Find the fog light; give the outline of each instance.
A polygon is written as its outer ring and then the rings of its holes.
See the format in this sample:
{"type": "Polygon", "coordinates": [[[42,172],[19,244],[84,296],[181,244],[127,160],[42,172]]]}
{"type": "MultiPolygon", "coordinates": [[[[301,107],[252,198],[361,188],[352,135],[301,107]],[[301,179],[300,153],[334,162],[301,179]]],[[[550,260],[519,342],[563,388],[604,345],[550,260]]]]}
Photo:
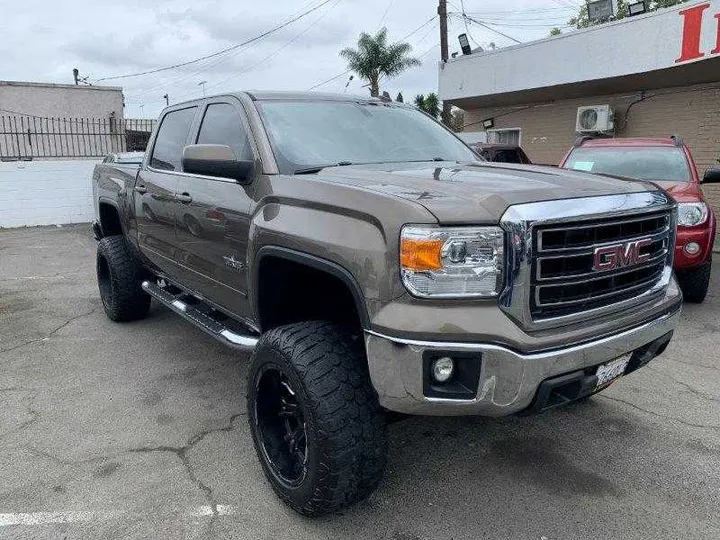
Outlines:
{"type": "Polygon", "coordinates": [[[448,357],[441,357],[433,362],[432,369],[433,378],[438,382],[443,383],[449,381],[454,372],[454,362],[452,358],[448,357]]]}
{"type": "Polygon", "coordinates": [[[700,252],[700,248],[701,249],[699,244],[695,242],[689,242],[684,246],[684,250],[687,254],[692,255],[696,255],[700,252]]]}

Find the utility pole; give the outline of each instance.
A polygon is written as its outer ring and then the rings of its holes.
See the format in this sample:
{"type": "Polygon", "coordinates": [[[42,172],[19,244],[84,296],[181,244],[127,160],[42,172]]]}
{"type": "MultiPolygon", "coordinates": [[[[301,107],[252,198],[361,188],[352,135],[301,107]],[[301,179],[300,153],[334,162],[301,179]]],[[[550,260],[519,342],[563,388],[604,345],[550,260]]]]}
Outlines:
{"type": "Polygon", "coordinates": [[[73,74],[75,86],[79,84],[79,72],[78,68],[73,68],[73,74]]]}
{"type": "MultiPolygon", "coordinates": [[[[444,69],[444,64],[448,61],[449,56],[448,51],[447,20],[447,0],[439,0],[438,12],[440,32],[440,38],[441,60],[443,64],[440,69],[444,69]]],[[[441,115],[442,121],[446,126],[450,126],[451,122],[451,109],[450,104],[443,100],[442,113],[441,115]]]]}
{"type": "Polygon", "coordinates": [[[166,106],[169,106],[169,96],[167,93],[163,95],[163,99],[164,98],[166,102],[166,106]]]}

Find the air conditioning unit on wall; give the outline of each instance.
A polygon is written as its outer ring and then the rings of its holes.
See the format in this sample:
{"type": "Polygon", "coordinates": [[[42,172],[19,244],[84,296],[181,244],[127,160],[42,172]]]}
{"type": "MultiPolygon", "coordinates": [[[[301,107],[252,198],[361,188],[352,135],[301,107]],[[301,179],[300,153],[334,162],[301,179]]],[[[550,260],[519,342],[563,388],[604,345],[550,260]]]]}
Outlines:
{"type": "Polygon", "coordinates": [[[605,133],[614,131],[613,111],[609,105],[596,105],[594,106],[587,106],[579,107],[577,111],[576,124],[576,132],[581,133],[605,133]]]}

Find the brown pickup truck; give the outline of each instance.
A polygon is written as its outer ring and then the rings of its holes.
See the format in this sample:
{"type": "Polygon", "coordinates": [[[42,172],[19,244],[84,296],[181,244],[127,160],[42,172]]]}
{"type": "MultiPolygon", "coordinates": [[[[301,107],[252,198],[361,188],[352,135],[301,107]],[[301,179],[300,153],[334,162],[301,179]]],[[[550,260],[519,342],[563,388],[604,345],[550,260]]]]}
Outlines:
{"type": "Polygon", "coordinates": [[[682,298],[671,272],[677,207],[664,191],[649,183],[618,180],[575,171],[482,161],[449,130],[410,106],[345,95],[243,92],[201,99],[168,107],[161,116],[138,171],[119,175],[108,162],[95,173],[97,276],[105,313],[116,322],[146,317],[151,297],[232,348],[253,352],[247,378],[247,416],[259,459],[275,492],[294,509],[306,515],[321,515],[362,499],[376,487],[384,474],[387,448],[385,410],[411,414],[500,416],[544,411],[589,396],[663,352],[678,322],[682,298]]]}

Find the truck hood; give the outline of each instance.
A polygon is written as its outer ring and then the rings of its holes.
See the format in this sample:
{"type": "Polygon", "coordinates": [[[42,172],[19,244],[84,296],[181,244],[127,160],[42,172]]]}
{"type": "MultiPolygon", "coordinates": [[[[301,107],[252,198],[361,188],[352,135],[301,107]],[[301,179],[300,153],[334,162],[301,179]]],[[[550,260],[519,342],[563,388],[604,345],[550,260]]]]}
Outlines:
{"type": "Polygon", "coordinates": [[[701,189],[697,183],[685,181],[654,181],[653,183],[667,191],[676,202],[698,202],[704,200],[701,189]]]}
{"type": "Polygon", "coordinates": [[[333,167],[324,169],[317,175],[320,180],[340,183],[413,201],[423,206],[437,218],[440,223],[450,224],[475,223],[497,223],[509,206],[521,203],[653,191],[657,191],[657,186],[644,182],[623,180],[580,172],[550,167],[490,163],[482,162],[462,164],[452,162],[386,164],[333,167]]]}

